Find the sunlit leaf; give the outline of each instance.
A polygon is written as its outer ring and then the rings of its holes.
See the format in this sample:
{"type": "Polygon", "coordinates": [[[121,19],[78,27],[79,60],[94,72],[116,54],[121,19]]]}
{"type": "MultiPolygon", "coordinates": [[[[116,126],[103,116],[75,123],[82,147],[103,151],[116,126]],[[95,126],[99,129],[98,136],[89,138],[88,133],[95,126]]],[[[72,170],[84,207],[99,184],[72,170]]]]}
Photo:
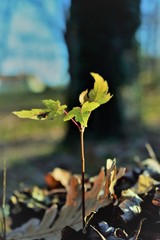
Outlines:
{"type": "Polygon", "coordinates": [[[87,127],[88,120],[90,115],[91,111],[95,109],[99,106],[99,104],[95,102],[87,102],[89,101],[85,102],[82,106],[83,107],[75,107],[70,111],[68,113],[64,118],[64,121],[67,121],[73,118],[76,118],[74,119],[82,125],[82,126],[87,127]]]}
{"type": "Polygon", "coordinates": [[[82,106],[87,100],[88,102],[88,95],[87,97],[88,91],[89,90],[86,90],[82,92],[79,96],[79,100],[82,106]]]}
{"type": "Polygon", "coordinates": [[[128,222],[130,221],[141,212],[141,208],[140,204],[142,201],[142,199],[135,193],[129,189],[122,191],[122,194],[121,199],[122,197],[121,203],[117,206],[121,209],[122,213],[121,215],[120,215],[124,222],[128,222]]]}
{"type": "Polygon", "coordinates": [[[106,192],[108,196],[110,192],[111,196],[112,195],[114,194],[115,190],[114,188],[117,182],[125,173],[126,169],[121,167],[122,168],[117,169],[116,164],[116,159],[107,159],[106,164],[106,173],[107,177],[106,186],[106,192]]]}
{"type": "Polygon", "coordinates": [[[70,183],[69,182],[71,176],[71,172],[68,171],[60,168],[54,168],[56,169],[52,169],[54,170],[50,172],[45,175],[45,180],[47,184],[50,188],[63,187],[61,186],[66,187],[68,187],[66,186],[70,183]],[[63,179],[62,177],[63,175],[63,179]]]}
{"type": "Polygon", "coordinates": [[[29,110],[23,110],[19,111],[15,111],[12,113],[16,115],[20,118],[27,118],[37,120],[46,120],[44,119],[48,118],[48,116],[50,112],[49,110],[45,109],[33,109],[29,110]]]}
{"type": "Polygon", "coordinates": [[[108,89],[108,84],[99,74],[95,73],[91,73],[95,81],[93,89],[88,92],[88,89],[87,89],[80,94],[79,97],[79,101],[81,105],[81,107],[74,107],[68,114],[64,119],[64,121],[71,120],[69,119],[75,118],[75,120],[85,127],[87,127],[88,120],[91,112],[102,104],[103,104],[109,101],[112,96],[109,92],[108,94],[109,87],[108,89]]]}
{"type": "Polygon", "coordinates": [[[110,100],[112,96],[108,91],[109,90],[107,81],[104,80],[99,74],[95,73],[91,73],[91,74],[93,77],[95,81],[94,86],[94,87],[88,94],[89,98],[89,102],[98,102],[100,105],[105,103],[109,101],[110,100]]]}
{"type": "Polygon", "coordinates": [[[157,160],[150,158],[147,159],[143,161],[142,161],[140,165],[148,172],[152,175],[156,174],[160,174],[160,164],[157,160]]]}
{"type": "Polygon", "coordinates": [[[57,100],[58,101],[50,100],[43,100],[43,104],[47,107],[44,109],[37,109],[25,110],[19,111],[15,111],[12,113],[16,115],[20,118],[27,118],[37,120],[53,120],[54,118],[59,116],[63,114],[64,110],[67,106],[65,105],[61,105],[61,103],[57,100]]]}
{"type": "Polygon", "coordinates": [[[152,188],[153,190],[154,185],[155,187],[157,183],[157,186],[160,182],[157,181],[152,178],[151,176],[143,174],[140,174],[137,182],[132,188],[131,190],[138,194],[147,194],[152,188]]]}

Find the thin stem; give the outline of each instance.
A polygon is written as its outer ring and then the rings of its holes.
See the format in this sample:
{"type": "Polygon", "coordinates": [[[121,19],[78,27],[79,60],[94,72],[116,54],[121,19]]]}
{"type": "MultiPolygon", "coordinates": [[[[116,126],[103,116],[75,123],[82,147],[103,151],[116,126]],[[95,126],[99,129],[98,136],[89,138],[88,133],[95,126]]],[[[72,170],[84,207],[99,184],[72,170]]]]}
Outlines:
{"type": "MultiPolygon", "coordinates": [[[[81,130],[81,128],[76,121],[72,118],[71,120],[78,128],[80,132],[81,130]]],[[[67,116],[68,112],[65,110],[64,111],[64,112],[67,116]]]]}
{"type": "MultiPolygon", "coordinates": [[[[84,230],[85,224],[85,164],[84,149],[84,133],[85,127],[81,125],[81,127],[73,118],[71,119],[73,123],[77,126],[80,132],[80,136],[81,140],[80,138],[81,148],[81,162],[82,166],[81,169],[82,185],[82,214],[83,228],[84,230]]],[[[68,112],[65,110],[64,111],[64,112],[67,116],[68,112]]]]}
{"type": "Polygon", "coordinates": [[[85,220],[84,222],[85,216],[85,164],[84,149],[84,131],[85,129],[82,125],[81,128],[80,133],[81,151],[81,162],[82,166],[81,170],[82,180],[82,215],[83,225],[83,229],[85,226],[85,220]]]}
{"type": "Polygon", "coordinates": [[[6,222],[4,210],[5,210],[6,198],[6,161],[4,157],[3,162],[3,192],[2,205],[2,209],[3,223],[3,236],[5,240],[6,238],[6,222]]]}

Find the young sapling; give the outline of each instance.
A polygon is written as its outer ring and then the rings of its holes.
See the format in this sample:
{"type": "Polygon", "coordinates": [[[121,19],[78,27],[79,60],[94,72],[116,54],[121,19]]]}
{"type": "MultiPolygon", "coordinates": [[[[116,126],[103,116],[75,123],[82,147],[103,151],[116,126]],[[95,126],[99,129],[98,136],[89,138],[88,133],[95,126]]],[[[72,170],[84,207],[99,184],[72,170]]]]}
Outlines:
{"type": "Polygon", "coordinates": [[[17,111],[13,111],[14,114],[21,118],[27,118],[37,120],[54,120],[54,118],[63,115],[65,115],[63,119],[65,121],[71,120],[75,124],[78,129],[80,133],[81,158],[81,162],[82,170],[81,168],[82,184],[82,209],[83,229],[85,225],[85,186],[84,182],[85,178],[85,162],[84,139],[84,132],[86,127],[87,129],[88,120],[90,116],[92,111],[99,107],[101,105],[106,103],[110,100],[112,96],[109,92],[108,84],[99,74],[95,73],[90,73],[94,79],[94,87],[90,91],[86,90],[81,93],[79,97],[80,106],[76,107],[69,111],[66,111],[67,105],[61,105],[60,100],[43,100],[43,104],[45,105],[46,109],[36,109],[17,111]]]}

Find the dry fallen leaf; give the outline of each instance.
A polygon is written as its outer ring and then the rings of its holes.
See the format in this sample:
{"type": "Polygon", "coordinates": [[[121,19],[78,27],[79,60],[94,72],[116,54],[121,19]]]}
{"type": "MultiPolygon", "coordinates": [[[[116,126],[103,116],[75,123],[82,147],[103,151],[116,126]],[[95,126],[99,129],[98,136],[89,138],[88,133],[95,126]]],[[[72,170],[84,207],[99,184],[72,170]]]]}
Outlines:
{"type": "Polygon", "coordinates": [[[117,182],[124,174],[126,170],[125,168],[121,168],[117,169],[116,164],[116,159],[113,160],[109,159],[106,162],[106,176],[107,176],[106,180],[106,184],[105,195],[106,197],[110,195],[108,194],[113,195],[114,193],[114,188],[117,182]]]}
{"type": "MultiPolygon", "coordinates": [[[[71,226],[76,230],[80,230],[82,227],[81,201],[81,182],[78,176],[74,175],[70,177],[67,193],[66,202],[63,207],[59,211],[56,204],[54,204],[46,210],[44,215],[41,221],[37,219],[32,219],[17,229],[14,230],[8,234],[7,239],[8,240],[14,239],[19,240],[31,240],[36,239],[55,240],[59,240],[61,236],[61,231],[66,225],[71,226]]],[[[95,176],[94,179],[93,187],[85,193],[85,199],[86,215],[93,211],[97,211],[100,207],[109,205],[112,201],[111,197],[113,193],[113,188],[115,184],[117,179],[121,177],[124,171],[117,171],[116,166],[116,161],[109,160],[109,164],[107,166],[107,175],[105,176],[104,168],[101,169],[99,175],[95,176]]]]}
{"type": "Polygon", "coordinates": [[[160,182],[154,180],[150,175],[146,174],[140,174],[137,182],[131,189],[132,189],[132,191],[138,194],[146,194],[154,187],[158,184],[160,184],[160,182]]]}
{"type": "Polygon", "coordinates": [[[148,171],[149,171],[151,175],[155,173],[160,174],[160,163],[155,159],[149,158],[145,160],[140,163],[141,166],[148,171]]]}
{"type": "Polygon", "coordinates": [[[119,205],[117,206],[121,209],[122,213],[120,216],[123,220],[124,222],[128,222],[130,221],[137,215],[141,212],[141,208],[140,204],[143,200],[135,193],[129,189],[127,190],[122,191],[121,201],[119,205]]]}
{"type": "Polygon", "coordinates": [[[51,172],[47,173],[45,176],[45,180],[47,184],[51,189],[59,187],[67,187],[69,183],[69,181],[71,177],[71,172],[68,171],[60,168],[56,168],[51,172]]]}

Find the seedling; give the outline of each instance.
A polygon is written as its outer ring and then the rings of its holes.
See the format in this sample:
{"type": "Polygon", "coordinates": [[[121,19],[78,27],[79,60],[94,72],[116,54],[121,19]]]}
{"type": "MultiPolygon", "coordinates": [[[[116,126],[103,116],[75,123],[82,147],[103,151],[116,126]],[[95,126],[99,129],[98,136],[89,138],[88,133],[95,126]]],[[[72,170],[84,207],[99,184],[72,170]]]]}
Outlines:
{"type": "Polygon", "coordinates": [[[79,98],[80,106],[76,107],[73,107],[73,109],[69,111],[66,110],[67,106],[68,105],[61,105],[60,101],[58,100],[43,100],[43,104],[44,104],[46,108],[44,109],[35,109],[18,111],[12,112],[16,115],[21,118],[27,118],[37,120],[54,120],[54,118],[63,115],[65,115],[63,119],[65,121],[71,120],[76,126],[78,129],[80,133],[81,156],[81,163],[82,167],[81,171],[82,181],[82,209],[83,229],[85,225],[84,219],[85,217],[85,186],[84,182],[85,174],[85,162],[84,139],[84,132],[87,127],[89,117],[90,117],[91,112],[97,108],[101,105],[106,103],[110,100],[112,96],[108,91],[109,90],[107,81],[104,80],[99,74],[95,73],[91,73],[95,81],[94,83],[94,87],[90,91],[86,90],[82,92],[79,96],[79,98]]]}

